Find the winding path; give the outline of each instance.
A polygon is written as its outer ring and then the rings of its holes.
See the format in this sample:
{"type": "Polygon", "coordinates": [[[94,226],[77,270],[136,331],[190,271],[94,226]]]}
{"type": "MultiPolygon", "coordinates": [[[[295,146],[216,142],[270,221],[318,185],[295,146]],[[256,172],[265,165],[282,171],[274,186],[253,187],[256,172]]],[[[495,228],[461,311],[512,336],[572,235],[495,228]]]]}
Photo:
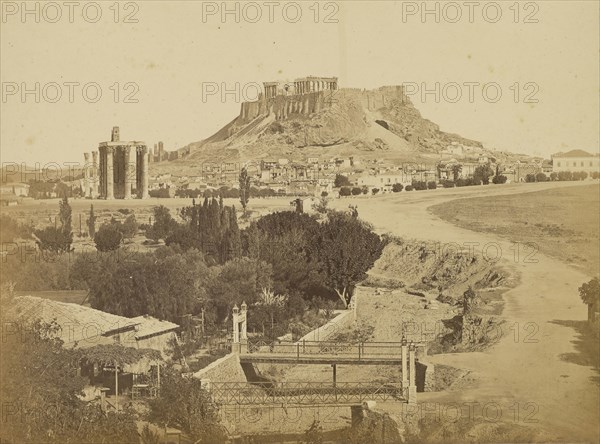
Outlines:
{"type": "Polygon", "coordinates": [[[475,383],[460,389],[436,393],[421,394],[419,402],[460,403],[477,402],[481,405],[495,405],[503,420],[529,424],[539,428],[558,441],[583,442],[599,442],[599,386],[592,381],[599,376],[591,367],[570,362],[565,356],[577,356],[578,332],[570,325],[587,320],[587,308],[580,300],[577,288],[590,277],[572,267],[538,252],[534,261],[525,261],[525,254],[515,259],[514,248],[510,241],[490,233],[480,233],[462,229],[442,220],[428,212],[427,207],[459,198],[513,194],[538,191],[565,186],[578,186],[578,183],[547,183],[478,187],[393,194],[367,199],[341,199],[334,202],[333,207],[344,210],[350,203],[357,204],[360,217],[373,224],[378,232],[389,232],[404,238],[459,243],[478,242],[477,252],[485,245],[490,245],[488,255],[493,257],[498,246],[502,254],[499,264],[520,276],[520,284],[504,294],[505,305],[502,317],[506,320],[500,341],[485,352],[436,355],[429,361],[472,371],[475,383]]]}

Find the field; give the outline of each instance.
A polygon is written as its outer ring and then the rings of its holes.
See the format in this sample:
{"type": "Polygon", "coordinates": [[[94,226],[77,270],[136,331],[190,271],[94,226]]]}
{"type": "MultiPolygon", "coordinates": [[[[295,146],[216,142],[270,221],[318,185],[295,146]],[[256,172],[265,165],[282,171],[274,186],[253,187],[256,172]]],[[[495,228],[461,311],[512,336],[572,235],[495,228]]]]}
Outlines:
{"type": "Polygon", "coordinates": [[[480,197],[455,200],[432,206],[429,210],[438,217],[466,229],[482,232],[491,232],[519,243],[533,243],[543,253],[580,268],[591,276],[598,276],[600,268],[600,241],[599,237],[600,187],[597,183],[593,185],[546,190],[530,193],[488,197],[480,197]]]}

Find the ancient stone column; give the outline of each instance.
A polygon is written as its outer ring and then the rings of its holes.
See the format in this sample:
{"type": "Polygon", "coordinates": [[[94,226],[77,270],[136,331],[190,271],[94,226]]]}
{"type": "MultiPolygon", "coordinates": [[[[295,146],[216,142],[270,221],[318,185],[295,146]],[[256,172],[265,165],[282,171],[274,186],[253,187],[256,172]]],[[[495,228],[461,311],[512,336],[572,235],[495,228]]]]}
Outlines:
{"type": "Polygon", "coordinates": [[[90,167],[89,163],[90,157],[89,153],[84,153],[84,170],[83,168],[84,178],[83,193],[83,197],[89,197],[90,181],[90,167]]]}
{"type": "Polygon", "coordinates": [[[106,192],[105,199],[114,199],[114,160],[113,156],[114,152],[114,147],[106,147],[106,163],[105,174],[106,192]]]}
{"type": "Polygon", "coordinates": [[[91,198],[98,198],[99,188],[99,176],[98,167],[99,169],[98,162],[98,152],[93,150],[92,155],[92,179],[91,198]]]}
{"type": "Polygon", "coordinates": [[[141,147],[142,154],[141,159],[141,199],[145,199],[149,198],[148,187],[148,165],[146,153],[147,153],[147,148],[145,145],[141,147]]]}
{"type": "Polygon", "coordinates": [[[415,353],[415,346],[412,342],[409,347],[409,377],[408,398],[408,402],[412,404],[417,402],[416,379],[415,353]]]}
{"type": "Polygon", "coordinates": [[[124,199],[131,199],[131,179],[130,158],[130,154],[131,146],[127,145],[122,147],[124,154],[124,199]]]}
{"type": "Polygon", "coordinates": [[[401,357],[402,365],[401,363],[402,377],[402,385],[403,393],[408,386],[408,373],[407,375],[408,367],[408,347],[405,341],[403,339],[401,347],[401,357]]]}

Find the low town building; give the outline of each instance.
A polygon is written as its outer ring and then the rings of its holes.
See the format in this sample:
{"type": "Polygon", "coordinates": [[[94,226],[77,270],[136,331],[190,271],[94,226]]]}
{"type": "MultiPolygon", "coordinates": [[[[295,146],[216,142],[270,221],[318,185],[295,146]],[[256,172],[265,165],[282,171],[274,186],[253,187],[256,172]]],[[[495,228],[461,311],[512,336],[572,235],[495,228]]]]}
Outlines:
{"type": "Polygon", "coordinates": [[[583,150],[577,149],[562,153],[557,153],[552,156],[552,171],[557,173],[566,171],[571,172],[586,172],[589,174],[600,171],[600,157],[598,153],[593,154],[583,150]]]}

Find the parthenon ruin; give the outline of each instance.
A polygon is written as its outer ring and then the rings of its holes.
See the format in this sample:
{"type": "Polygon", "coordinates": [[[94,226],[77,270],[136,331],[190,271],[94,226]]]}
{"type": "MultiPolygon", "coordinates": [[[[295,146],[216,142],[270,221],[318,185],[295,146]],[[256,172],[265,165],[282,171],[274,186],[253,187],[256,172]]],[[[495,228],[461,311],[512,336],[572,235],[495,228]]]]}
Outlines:
{"type": "Polygon", "coordinates": [[[330,106],[333,101],[333,92],[338,90],[338,77],[321,77],[309,76],[302,78],[298,78],[291,82],[263,82],[263,91],[256,101],[242,103],[239,118],[239,123],[245,123],[261,115],[268,115],[273,114],[277,120],[284,119],[293,114],[300,115],[307,115],[321,110],[330,106]]]}
{"type": "Polygon", "coordinates": [[[98,152],[92,152],[92,164],[89,163],[90,153],[84,153],[85,159],[83,197],[107,199],[130,199],[135,195],[140,199],[148,198],[148,160],[149,155],[146,143],[139,141],[120,141],[119,127],[113,127],[111,141],[99,143],[100,160],[98,164],[98,152]],[[136,155],[133,160],[131,154],[136,155]]]}

